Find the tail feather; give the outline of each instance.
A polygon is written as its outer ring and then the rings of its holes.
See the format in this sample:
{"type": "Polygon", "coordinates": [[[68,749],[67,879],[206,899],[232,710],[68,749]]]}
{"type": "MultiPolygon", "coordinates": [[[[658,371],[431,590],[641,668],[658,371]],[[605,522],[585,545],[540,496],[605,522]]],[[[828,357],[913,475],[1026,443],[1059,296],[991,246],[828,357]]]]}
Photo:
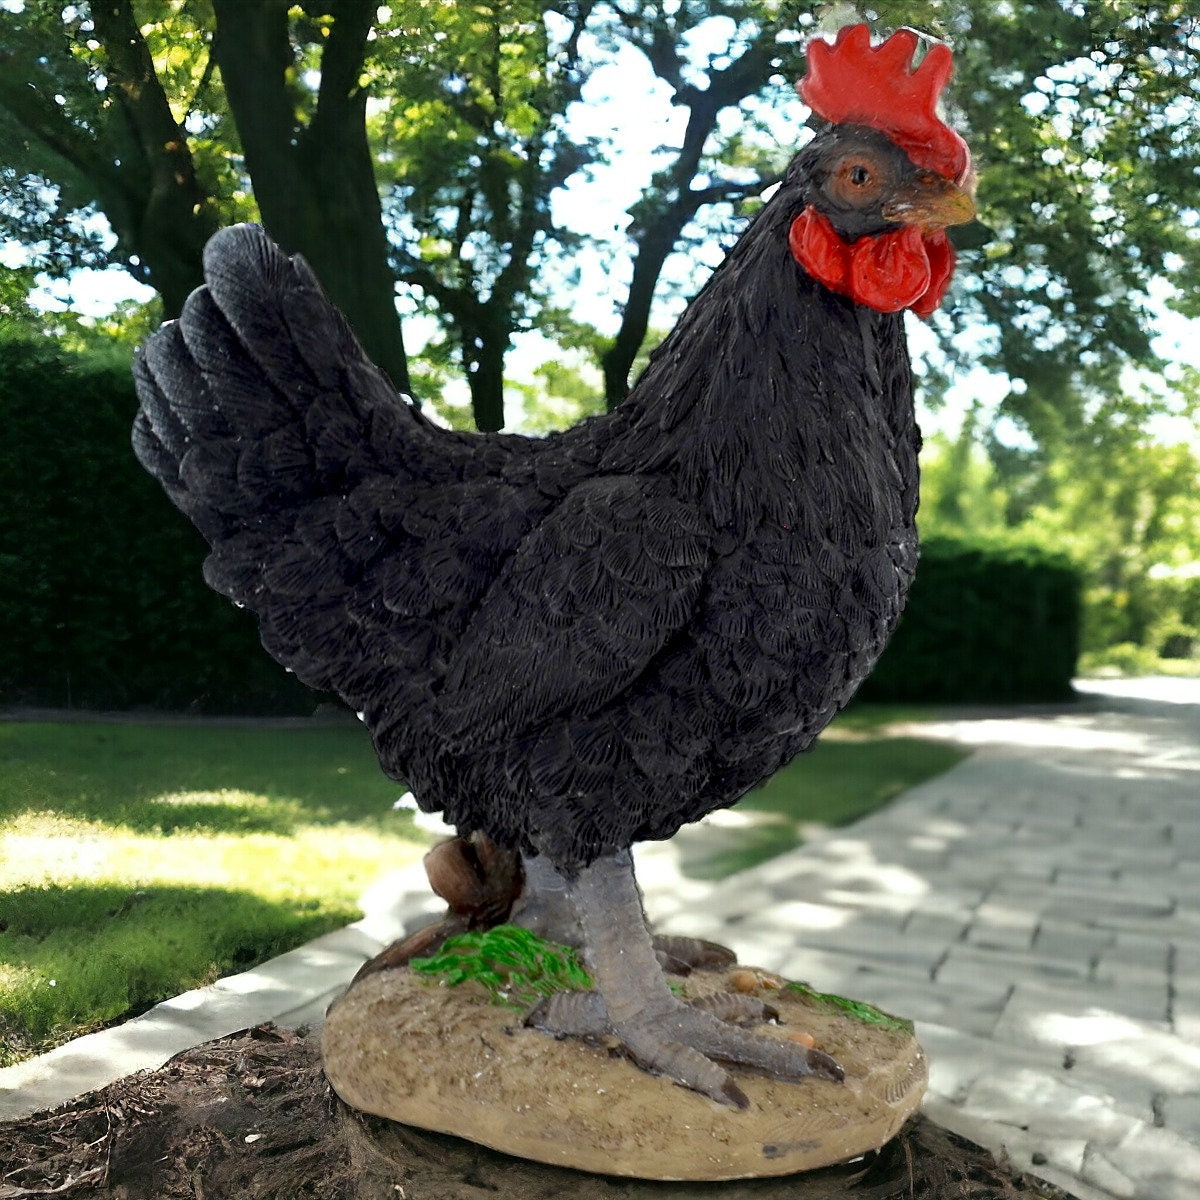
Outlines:
{"type": "MultiPolygon", "coordinates": [[[[506,477],[509,466],[549,444],[512,436],[468,435],[437,429],[400,396],[364,353],[304,262],[281,253],[258,228],[237,227],[217,233],[205,251],[206,286],[189,296],[179,320],[153,335],[134,365],[141,407],[132,435],[136,455],[211,544],[203,572],[210,586],[257,614],[265,648],[308,685],[337,690],[356,710],[414,712],[427,703],[464,625],[489,592],[497,571],[553,500],[534,490],[525,467],[506,477]]],[[[384,756],[386,770],[401,771],[409,743],[397,732],[384,756]]]]}
{"type": "Polygon", "coordinates": [[[232,431],[218,408],[205,376],[187,349],[181,320],[164,327],[144,345],[135,366],[135,375],[139,383],[148,385],[141,404],[158,432],[161,421],[173,416],[185,427],[189,438],[200,440],[228,437],[232,431]]]}
{"type": "Polygon", "coordinates": [[[325,297],[317,279],[301,257],[287,258],[258,227],[242,225],[223,230],[212,238],[203,252],[208,296],[234,332],[249,359],[257,365],[263,376],[283,396],[309,402],[317,391],[340,389],[341,375],[346,366],[363,358],[363,353],[345,321],[325,297]]]}
{"type": "MultiPolygon", "coordinates": [[[[206,381],[208,394],[230,427],[242,436],[263,434],[294,418],[310,402],[315,391],[304,379],[275,379],[259,360],[263,353],[261,342],[250,341],[234,322],[236,315],[225,314],[210,289],[201,289],[189,296],[179,323],[186,351],[206,381]]],[[[269,335],[260,327],[253,331],[256,336],[280,342],[277,322],[269,335]]],[[[294,364],[296,356],[290,345],[274,352],[294,364]]],[[[270,292],[259,296],[259,305],[270,304],[270,292]]]]}

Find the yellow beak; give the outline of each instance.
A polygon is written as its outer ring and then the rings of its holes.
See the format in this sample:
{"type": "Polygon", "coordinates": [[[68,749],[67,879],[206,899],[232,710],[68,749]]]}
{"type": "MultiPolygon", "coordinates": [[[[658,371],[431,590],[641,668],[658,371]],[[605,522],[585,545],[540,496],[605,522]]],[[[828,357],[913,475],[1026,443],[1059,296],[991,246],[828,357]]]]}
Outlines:
{"type": "Polygon", "coordinates": [[[883,205],[882,214],[887,221],[914,226],[926,233],[969,222],[974,219],[976,212],[974,201],[968,192],[948,179],[931,171],[922,171],[883,205]]]}

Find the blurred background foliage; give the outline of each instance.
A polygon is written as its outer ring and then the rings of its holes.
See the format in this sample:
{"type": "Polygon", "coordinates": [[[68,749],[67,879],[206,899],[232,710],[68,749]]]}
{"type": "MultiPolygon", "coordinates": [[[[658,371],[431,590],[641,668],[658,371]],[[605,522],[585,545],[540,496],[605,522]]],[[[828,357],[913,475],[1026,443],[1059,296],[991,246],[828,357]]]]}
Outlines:
{"type": "MultiPolygon", "coordinates": [[[[1194,345],[1171,346],[1159,330],[1200,316],[1200,25],[1189,4],[1144,0],[914,0],[854,5],[762,0],[305,0],[0,1],[0,413],[7,498],[0,520],[0,610],[13,637],[0,664],[2,701],[296,709],[312,702],[252,648],[253,626],[200,584],[201,545],[137,468],[128,449],[130,351],[200,283],[202,245],[217,227],[259,219],[288,251],[303,253],[391,378],[453,425],[546,431],[618,402],[654,346],[808,135],[808,113],[794,92],[807,37],[864,18],[881,32],[905,23],[952,42],[958,65],[947,108],[976,155],[980,221],[967,230],[950,304],[913,333],[927,441],[921,523],[942,593],[1008,612],[1008,632],[974,654],[1007,663],[1035,615],[1013,597],[1015,563],[1038,563],[1038,580],[1020,584],[1056,622],[1047,634],[1094,668],[1195,670],[1200,647],[1200,385],[1194,345]],[[144,284],[139,296],[83,312],[45,298],[71,293],[83,270],[108,268],[144,284]],[[1066,615],[1071,595],[1082,597],[1082,624],[1066,615]]],[[[918,591],[892,658],[915,653],[913,669],[883,666],[881,679],[930,678],[919,622],[945,620],[918,591]]],[[[1061,691],[1061,682],[1025,686],[1010,670],[1009,694],[1061,691]]],[[[974,626],[999,630],[995,612],[974,626]]]]}

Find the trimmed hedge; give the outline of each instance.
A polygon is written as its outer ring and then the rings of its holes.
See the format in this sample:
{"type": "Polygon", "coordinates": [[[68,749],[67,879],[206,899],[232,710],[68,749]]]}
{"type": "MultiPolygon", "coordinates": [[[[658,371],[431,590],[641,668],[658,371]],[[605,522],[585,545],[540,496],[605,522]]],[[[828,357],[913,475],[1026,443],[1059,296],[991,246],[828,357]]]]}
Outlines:
{"type": "Polygon", "coordinates": [[[0,626],[0,704],[110,709],[147,707],[221,712],[310,713],[322,699],[287,675],[261,648],[254,619],[206,587],[200,573],[207,546],[135,460],[129,440],[137,402],[128,363],[121,356],[69,355],[48,338],[37,339],[0,327],[0,626]]]}
{"type": "Polygon", "coordinates": [[[914,702],[1036,702],[1069,699],[1079,646],[1082,584],[1080,574],[1067,557],[1035,547],[934,538],[925,543],[906,610],[892,641],[859,694],[862,699],[914,702]]]}
{"type": "MultiPolygon", "coordinates": [[[[136,401],[127,361],[66,353],[48,339],[31,340],[0,328],[0,476],[4,492],[0,527],[0,705],[100,708],[151,708],[233,713],[304,713],[326,698],[301,686],[262,651],[253,618],[206,588],[200,575],[205,543],[134,460],[129,439],[136,401]]],[[[912,701],[1009,701],[1058,699],[1068,695],[1078,639],[1079,580],[1065,560],[1042,552],[935,540],[926,545],[910,604],[892,644],[861,694],[866,698],[912,701]]]]}

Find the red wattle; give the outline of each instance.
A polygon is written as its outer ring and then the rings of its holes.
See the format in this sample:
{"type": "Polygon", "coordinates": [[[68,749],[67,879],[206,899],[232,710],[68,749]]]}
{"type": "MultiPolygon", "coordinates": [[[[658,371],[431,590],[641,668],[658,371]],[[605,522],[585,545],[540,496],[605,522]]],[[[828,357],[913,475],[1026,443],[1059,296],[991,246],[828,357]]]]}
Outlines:
{"type": "Polygon", "coordinates": [[[939,306],[951,281],[956,261],[956,255],[953,247],[944,231],[939,230],[925,236],[924,243],[930,266],[930,282],[924,294],[911,306],[915,314],[922,318],[928,318],[939,306]]]}
{"type": "Polygon", "coordinates": [[[942,230],[924,236],[915,226],[860,239],[852,245],[845,243],[825,216],[810,205],[793,221],[789,231],[789,246],[796,261],[816,280],[835,293],[847,295],[855,302],[882,312],[895,312],[908,307],[923,318],[932,314],[944,296],[955,266],[955,251],[942,230]]]}
{"type": "Polygon", "coordinates": [[[848,289],[850,248],[842,240],[826,217],[810,205],[793,222],[789,231],[789,246],[796,261],[811,275],[831,291],[846,293],[848,289]]]}
{"type": "Polygon", "coordinates": [[[883,312],[896,312],[913,305],[923,297],[930,284],[931,267],[920,231],[912,226],[897,231],[859,239],[851,249],[850,294],[857,302],[883,312]]]}

